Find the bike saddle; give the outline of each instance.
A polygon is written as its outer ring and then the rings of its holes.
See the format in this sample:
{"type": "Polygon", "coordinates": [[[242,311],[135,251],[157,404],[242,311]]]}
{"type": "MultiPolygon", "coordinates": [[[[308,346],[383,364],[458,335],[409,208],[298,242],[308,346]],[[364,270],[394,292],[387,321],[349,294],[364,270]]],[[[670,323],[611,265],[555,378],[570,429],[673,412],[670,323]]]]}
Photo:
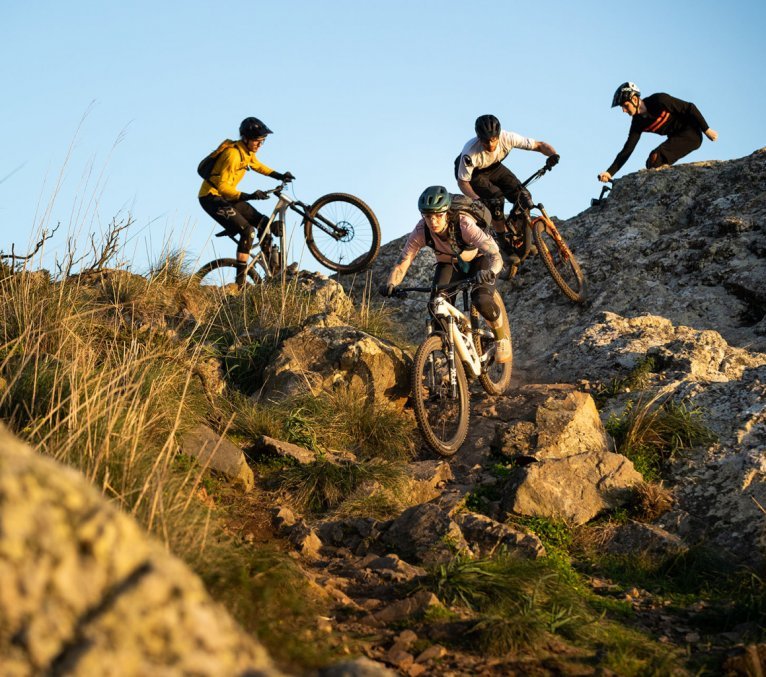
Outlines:
{"type": "Polygon", "coordinates": [[[229,236],[229,233],[225,230],[223,230],[215,234],[215,237],[218,237],[229,236]]]}

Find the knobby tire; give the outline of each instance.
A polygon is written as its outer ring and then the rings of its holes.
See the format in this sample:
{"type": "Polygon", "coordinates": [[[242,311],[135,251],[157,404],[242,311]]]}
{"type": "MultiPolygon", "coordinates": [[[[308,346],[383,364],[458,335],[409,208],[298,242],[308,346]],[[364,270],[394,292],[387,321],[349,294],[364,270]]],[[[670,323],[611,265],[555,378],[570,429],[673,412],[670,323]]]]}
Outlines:
{"type": "Polygon", "coordinates": [[[353,195],[342,193],[331,193],[317,199],[309,208],[308,217],[304,221],[304,233],[307,245],[313,256],[326,267],[341,274],[357,273],[371,265],[379,251],[381,236],[380,227],[376,217],[368,205],[353,195]],[[348,235],[344,238],[337,240],[317,226],[312,219],[316,219],[318,215],[339,226],[347,229],[348,235]]]}
{"type": "Polygon", "coordinates": [[[457,387],[457,398],[452,398],[450,393],[449,374],[447,359],[447,344],[442,334],[432,334],[420,345],[415,355],[412,373],[412,395],[416,420],[427,445],[438,454],[444,456],[452,456],[458,451],[467,437],[470,414],[470,399],[466,376],[460,359],[456,357],[455,363],[457,387]],[[436,373],[433,382],[432,365],[436,373]],[[433,357],[433,365],[429,358],[433,357]]]}
{"type": "MultiPolygon", "coordinates": [[[[237,260],[232,258],[223,258],[210,261],[199,269],[195,274],[195,278],[202,284],[207,283],[209,284],[213,282],[215,277],[215,271],[230,268],[232,269],[232,278],[236,277],[237,260]]],[[[251,283],[258,284],[263,280],[255,273],[255,266],[251,266],[247,271],[247,275],[251,283]]],[[[219,281],[223,283],[223,274],[219,281]]],[[[255,265],[261,266],[260,262],[255,265]]]]}
{"type": "Polygon", "coordinates": [[[560,249],[553,238],[548,232],[544,218],[538,218],[534,224],[534,236],[540,257],[555,283],[570,300],[576,303],[582,303],[585,299],[585,287],[583,273],[576,259],[558,230],[556,229],[564,249],[560,249]],[[558,263],[554,259],[555,255],[558,259],[558,263]]]}
{"type": "MultiPolygon", "coordinates": [[[[487,350],[491,350],[492,354],[479,377],[479,381],[486,392],[491,395],[502,395],[509,389],[512,373],[513,357],[506,363],[495,363],[494,358],[494,340],[483,339],[477,331],[473,336],[474,345],[479,355],[483,356],[487,350]]],[[[484,318],[479,313],[477,308],[472,304],[470,309],[472,328],[490,329],[484,318]]],[[[495,289],[493,300],[501,310],[504,325],[507,329],[512,351],[512,342],[506,309],[499,292],[495,289]]]]}

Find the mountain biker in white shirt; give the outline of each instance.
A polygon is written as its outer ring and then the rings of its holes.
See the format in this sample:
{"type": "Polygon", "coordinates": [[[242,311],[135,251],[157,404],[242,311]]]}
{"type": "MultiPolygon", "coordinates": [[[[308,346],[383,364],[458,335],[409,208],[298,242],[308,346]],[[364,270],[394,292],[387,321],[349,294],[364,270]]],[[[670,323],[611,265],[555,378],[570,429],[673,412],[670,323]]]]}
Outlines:
{"type": "Polygon", "coordinates": [[[468,141],[455,161],[455,174],[459,188],[463,194],[473,199],[481,199],[492,213],[492,225],[498,235],[501,246],[506,253],[513,254],[511,233],[507,233],[503,210],[505,199],[526,209],[533,204],[531,196],[518,179],[502,162],[513,148],[536,151],[548,157],[546,167],[551,168],[558,162],[559,156],[551,145],[543,141],[538,141],[507,130],[503,130],[497,117],[488,114],[479,116],[475,123],[476,136],[468,141]]]}

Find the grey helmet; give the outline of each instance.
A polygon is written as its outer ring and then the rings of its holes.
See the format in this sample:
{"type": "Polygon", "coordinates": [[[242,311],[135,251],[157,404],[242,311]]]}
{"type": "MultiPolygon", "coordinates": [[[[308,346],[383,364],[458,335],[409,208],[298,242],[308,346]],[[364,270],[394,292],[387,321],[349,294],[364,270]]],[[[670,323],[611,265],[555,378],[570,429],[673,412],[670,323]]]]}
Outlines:
{"type": "Polygon", "coordinates": [[[621,106],[624,102],[630,99],[634,96],[640,96],[640,91],[637,85],[632,82],[625,82],[618,87],[614,94],[611,107],[621,106]]]}
{"type": "Polygon", "coordinates": [[[418,201],[418,208],[421,213],[440,213],[445,212],[449,209],[452,199],[450,194],[444,186],[430,186],[423,191],[418,201]]]}

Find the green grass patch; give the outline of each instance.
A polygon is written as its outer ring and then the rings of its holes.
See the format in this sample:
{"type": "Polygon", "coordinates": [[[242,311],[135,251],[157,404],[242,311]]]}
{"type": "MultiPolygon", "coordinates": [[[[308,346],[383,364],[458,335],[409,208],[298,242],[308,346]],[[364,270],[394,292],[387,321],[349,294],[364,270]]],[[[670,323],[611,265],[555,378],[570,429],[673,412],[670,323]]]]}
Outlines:
{"type": "Polygon", "coordinates": [[[678,403],[668,400],[658,403],[656,398],[647,402],[637,401],[628,403],[620,416],[612,415],[606,423],[607,432],[614,438],[618,452],[628,457],[647,482],[660,480],[668,464],[677,457],[678,453],[695,446],[711,444],[716,441],[716,436],[703,422],[701,409],[689,409],[684,402],[678,403]]]}
{"type": "Polygon", "coordinates": [[[375,484],[395,494],[403,488],[406,482],[405,468],[400,464],[387,461],[370,461],[364,462],[332,460],[321,454],[316,461],[283,469],[279,473],[279,481],[282,488],[290,493],[293,502],[299,509],[311,513],[322,513],[338,508],[346,498],[356,493],[363,485],[367,485],[371,493],[375,484]]]}

